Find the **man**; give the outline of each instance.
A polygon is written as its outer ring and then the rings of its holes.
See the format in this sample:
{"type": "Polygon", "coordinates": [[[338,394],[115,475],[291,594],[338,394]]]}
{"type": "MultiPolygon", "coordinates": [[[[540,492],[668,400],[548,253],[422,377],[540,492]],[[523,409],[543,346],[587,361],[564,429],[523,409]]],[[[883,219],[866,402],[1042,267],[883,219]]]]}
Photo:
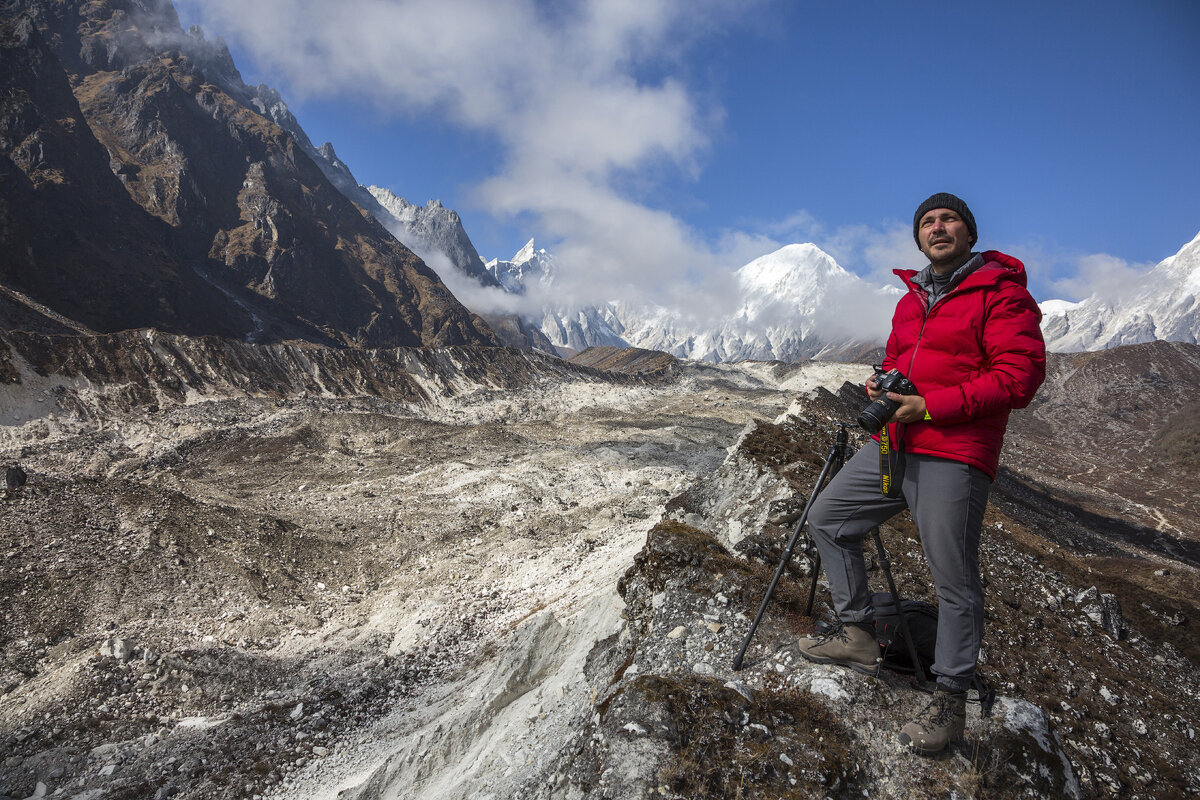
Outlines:
{"type": "MultiPolygon", "coordinates": [[[[978,547],[990,482],[994,480],[1009,412],[1027,405],[1045,377],[1045,348],[1040,329],[1040,311],[1027,290],[1023,263],[1001,252],[972,252],[977,239],[976,221],[966,204],[953,194],[939,193],[922,203],[914,216],[914,238],[930,264],[923,271],[895,270],[908,289],[896,307],[883,366],[898,369],[915,384],[917,395],[887,394],[900,405],[889,422],[889,435],[906,460],[900,496],[891,499],[881,493],[879,446],[870,443],[847,462],[814,503],[807,522],[825,568],[839,625],[825,635],[801,638],[800,653],[813,662],[838,664],[877,675],[879,656],[861,541],[874,528],[907,507],[912,512],[936,586],[939,616],[935,661],[936,691],[927,706],[901,730],[900,741],[924,754],[935,754],[964,734],[966,693],[973,680],[983,631],[984,603],[978,564],[978,547]]],[[[872,400],[883,395],[873,376],[865,383],[872,400]]]]}

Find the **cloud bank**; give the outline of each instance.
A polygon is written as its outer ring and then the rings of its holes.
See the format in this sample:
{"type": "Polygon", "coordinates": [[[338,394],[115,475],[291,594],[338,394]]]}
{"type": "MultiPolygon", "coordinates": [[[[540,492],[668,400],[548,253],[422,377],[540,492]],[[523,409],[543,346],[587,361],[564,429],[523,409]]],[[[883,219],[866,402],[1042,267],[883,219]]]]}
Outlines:
{"type": "MultiPolygon", "coordinates": [[[[654,303],[678,310],[703,328],[735,315],[739,298],[733,270],[787,244],[812,241],[874,284],[894,285],[893,268],[923,265],[906,223],[829,228],[804,209],[777,220],[744,220],[716,235],[696,230],[677,216],[642,200],[638,191],[658,179],[697,176],[721,125],[723,112],[686,83],[683,57],[754,15],[754,4],[733,4],[712,0],[581,0],[557,4],[534,0],[277,0],[175,0],[214,34],[237,40],[267,72],[312,96],[349,96],[394,113],[431,115],[499,142],[501,159],[474,187],[477,202],[498,220],[521,220],[557,258],[560,268],[554,287],[553,304],[654,303]]],[[[534,311],[538,290],[521,299],[481,289],[443,268],[438,271],[464,303],[483,312],[534,311]]],[[[860,299],[856,309],[871,319],[890,319],[890,310],[873,297],[860,299]]],[[[830,309],[829,324],[845,323],[845,309],[830,309]]],[[[437,255],[421,254],[437,269],[437,255]]]]}

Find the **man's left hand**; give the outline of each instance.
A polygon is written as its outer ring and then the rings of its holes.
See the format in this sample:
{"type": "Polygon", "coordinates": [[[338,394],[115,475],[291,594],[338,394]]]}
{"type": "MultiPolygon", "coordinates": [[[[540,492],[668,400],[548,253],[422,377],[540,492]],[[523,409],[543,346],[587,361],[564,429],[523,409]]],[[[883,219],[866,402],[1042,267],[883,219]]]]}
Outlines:
{"type": "Polygon", "coordinates": [[[909,423],[924,421],[926,413],[926,406],[924,398],[918,395],[902,395],[891,391],[887,395],[889,400],[901,403],[891,418],[890,422],[909,423]]]}

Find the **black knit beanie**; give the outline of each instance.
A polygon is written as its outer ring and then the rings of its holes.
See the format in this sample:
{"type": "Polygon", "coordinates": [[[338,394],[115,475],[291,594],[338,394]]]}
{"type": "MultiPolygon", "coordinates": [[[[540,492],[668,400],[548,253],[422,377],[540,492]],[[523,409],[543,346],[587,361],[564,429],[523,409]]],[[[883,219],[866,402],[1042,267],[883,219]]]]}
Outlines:
{"type": "Polygon", "coordinates": [[[913,225],[914,240],[920,245],[918,234],[920,221],[925,214],[931,210],[941,208],[945,208],[953,211],[959,215],[965,223],[973,240],[978,241],[977,229],[974,217],[966,203],[956,196],[949,193],[936,193],[924,201],[918,208],[914,216],[913,225]]]}

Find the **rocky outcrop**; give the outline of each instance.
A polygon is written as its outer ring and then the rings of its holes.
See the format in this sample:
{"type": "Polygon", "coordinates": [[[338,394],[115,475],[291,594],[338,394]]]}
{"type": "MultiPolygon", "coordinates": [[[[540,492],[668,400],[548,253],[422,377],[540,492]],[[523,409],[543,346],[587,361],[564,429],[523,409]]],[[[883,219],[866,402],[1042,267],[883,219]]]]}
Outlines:
{"type": "Polygon", "coordinates": [[[100,332],[148,326],[179,333],[230,336],[265,342],[297,338],[320,343],[374,347],[497,343],[484,321],[463,308],[428,267],[339,191],[294,137],[254,107],[224,48],[183,33],[170,3],[121,0],[55,3],[27,0],[5,11],[3,47],[6,112],[0,123],[1,169],[14,189],[0,206],[5,256],[0,261],[0,281],[41,304],[100,332]]]}
{"type": "MultiPolygon", "coordinates": [[[[703,478],[668,504],[669,518],[658,524],[620,583],[630,636],[601,643],[592,659],[612,667],[600,672],[594,724],[575,739],[556,768],[563,785],[530,797],[613,798],[658,794],[687,797],[914,796],[1017,797],[1185,796],[1200,787],[1200,771],[1193,755],[1194,699],[1200,691],[1200,671],[1185,652],[1186,638],[1159,617],[1188,618],[1162,588],[1145,593],[1122,581],[1129,562],[1108,564],[1053,546],[1042,532],[1071,520],[1034,514],[999,485],[988,513],[982,546],[988,618],[981,671],[1001,695],[989,715],[969,705],[966,741],[935,760],[915,756],[895,741],[899,728],[924,700],[911,677],[885,671],[879,679],[804,661],[795,650],[796,636],[814,623],[803,615],[812,564],[798,551],[737,672],[731,666],[776,565],[789,528],[748,512],[753,508],[781,510],[790,488],[801,502],[816,480],[823,448],[833,436],[826,419],[841,401],[820,390],[774,423],[757,423],[746,431],[722,468],[703,478]],[[1152,682],[1131,677],[1149,667],[1157,674],[1152,682]],[[1136,624],[1121,610],[1140,607],[1136,624]]],[[[905,515],[882,528],[895,579],[906,596],[934,600],[915,527],[905,515]]],[[[873,581],[885,589],[875,557],[867,558],[873,581]]],[[[818,592],[817,618],[829,614],[823,589],[818,592]]]]}

